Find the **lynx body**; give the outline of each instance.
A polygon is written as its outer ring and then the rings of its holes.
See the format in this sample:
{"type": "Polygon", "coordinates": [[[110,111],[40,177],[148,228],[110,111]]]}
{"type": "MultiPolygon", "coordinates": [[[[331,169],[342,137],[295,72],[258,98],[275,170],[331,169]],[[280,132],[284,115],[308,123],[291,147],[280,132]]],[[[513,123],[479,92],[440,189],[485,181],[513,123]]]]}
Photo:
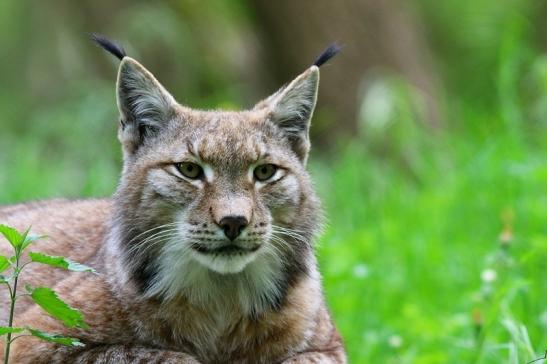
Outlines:
{"type": "MultiPolygon", "coordinates": [[[[67,329],[23,298],[18,303],[16,326],[28,325],[80,338],[87,345],[82,348],[68,348],[28,338],[15,341],[12,347],[12,360],[17,363],[340,363],[346,362],[343,346],[325,305],[313,250],[313,241],[320,228],[319,204],[305,167],[309,146],[308,131],[317,95],[320,65],[335,53],[331,48],[316,63],[285,87],[250,110],[238,112],[194,110],[179,104],[144,67],[106,39],[97,37],[98,43],[121,59],[117,87],[117,96],[121,117],[118,135],[124,151],[124,164],[120,184],[113,198],[106,200],[52,200],[0,208],[0,222],[22,229],[32,225],[32,233],[47,235],[49,239],[37,243],[34,249],[50,254],[66,256],[95,268],[99,275],[68,273],[46,267],[29,267],[25,275],[29,284],[51,286],[66,301],[83,311],[90,329],[67,329]]],[[[1,291],[0,304],[7,308],[8,295],[1,291]]],[[[0,326],[6,323],[6,310],[0,310],[0,326]]],[[[7,253],[7,242],[0,240],[0,252],[7,253]]]]}

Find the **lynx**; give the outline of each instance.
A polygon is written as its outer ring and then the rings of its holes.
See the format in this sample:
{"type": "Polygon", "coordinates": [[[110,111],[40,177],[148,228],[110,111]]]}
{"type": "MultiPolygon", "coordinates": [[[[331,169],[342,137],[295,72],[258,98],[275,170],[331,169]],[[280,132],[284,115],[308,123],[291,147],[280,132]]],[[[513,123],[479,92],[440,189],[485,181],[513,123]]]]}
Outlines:
{"type": "MultiPolygon", "coordinates": [[[[124,154],[123,170],[117,191],[111,199],[81,200],[53,200],[6,206],[0,209],[0,222],[22,229],[32,225],[32,233],[49,236],[47,241],[37,243],[36,250],[49,254],[66,256],[94,267],[99,275],[79,275],[49,268],[29,267],[28,284],[53,286],[64,300],[84,313],[89,329],[67,329],[23,298],[18,303],[15,325],[28,325],[78,338],[86,345],[82,348],[68,348],[30,338],[18,339],[11,348],[14,363],[345,363],[346,358],[341,339],[331,319],[324,300],[313,245],[321,223],[320,205],[305,167],[310,147],[309,128],[317,97],[320,67],[340,50],[332,46],[322,53],[313,65],[280,90],[247,111],[199,111],[179,104],[148,70],[126,54],[122,47],[96,34],[93,40],[120,60],[117,82],[117,102],[120,113],[118,135],[124,154]]],[[[0,324],[5,324],[7,309],[1,309],[0,324]]],[[[7,295],[2,291],[1,307],[7,307],[7,295]]],[[[1,240],[0,252],[7,252],[7,242],[1,240]]]]}

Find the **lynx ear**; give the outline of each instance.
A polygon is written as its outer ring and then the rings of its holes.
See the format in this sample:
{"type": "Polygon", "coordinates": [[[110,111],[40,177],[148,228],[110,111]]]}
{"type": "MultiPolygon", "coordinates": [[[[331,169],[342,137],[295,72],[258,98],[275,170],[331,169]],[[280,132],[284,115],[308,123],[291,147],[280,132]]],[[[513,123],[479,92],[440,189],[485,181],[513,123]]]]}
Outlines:
{"type": "Polygon", "coordinates": [[[135,60],[126,56],[120,63],[117,82],[117,102],[121,117],[120,126],[118,136],[126,151],[130,153],[135,151],[147,136],[156,132],[168,121],[174,116],[176,101],[155,78],[151,73],[135,60]]]}
{"type": "Polygon", "coordinates": [[[291,144],[291,147],[304,164],[306,161],[310,146],[309,137],[309,131],[310,123],[316,103],[319,81],[319,68],[314,65],[300,75],[289,84],[267,99],[257,105],[256,108],[269,108],[270,120],[285,132],[291,144]]]}
{"type": "Polygon", "coordinates": [[[319,80],[319,67],[326,63],[338,53],[342,48],[334,42],[322,52],[315,60],[312,66],[296,78],[288,85],[255,106],[254,110],[269,110],[270,120],[285,132],[293,150],[305,165],[310,147],[309,136],[309,129],[312,116],[316,105],[319,80]]]}

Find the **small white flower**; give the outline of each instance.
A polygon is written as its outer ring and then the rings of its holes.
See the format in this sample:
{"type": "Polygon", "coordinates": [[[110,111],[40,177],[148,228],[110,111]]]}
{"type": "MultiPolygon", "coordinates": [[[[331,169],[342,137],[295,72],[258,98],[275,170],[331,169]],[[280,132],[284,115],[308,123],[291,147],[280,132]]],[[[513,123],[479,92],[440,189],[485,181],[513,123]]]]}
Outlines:
{"type": "Polygon", "coordinates": [[[388,339],[388,345],[393,348],[399,348],[402,346],[403,342],[402,338],[398,335],[391,335],[388,339]]]}
{"type": "Polygon", "coordinates": [[[490,283],[496,280],[497,276],[497,274],[495,270],[491,269],[486,269],[481,272],[481,277],[482,281],[486,283],[490,283]]]}
{"type": "Polygon", "coordinates": [[[547,327],[547,310],[546,310],[540,315],[539,320],[540,318],[540,322],[543,326],[547,327]]]}
{"type": "Polygon", "coordinates": [[[353,269],[353,275],[358,278],[364,278],[368,276],[369,274],[369,269],[367,265],[363,263],[358,263],[360,264],[355,265],[353,269]]]}
{"type": "Polygon", "coordinates": [[[368,346],[369,345],[378,343],[380,340],[380,336],[377,331],[371,330],[368,331],[364,332],[362,337],[364,342],[366,342],[368,346]]]}

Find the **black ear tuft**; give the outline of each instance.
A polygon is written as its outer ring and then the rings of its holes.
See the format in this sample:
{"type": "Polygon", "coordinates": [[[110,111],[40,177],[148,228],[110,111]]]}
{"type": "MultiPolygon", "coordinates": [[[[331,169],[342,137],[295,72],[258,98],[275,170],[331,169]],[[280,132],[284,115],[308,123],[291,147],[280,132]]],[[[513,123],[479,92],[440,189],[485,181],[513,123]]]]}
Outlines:
{"type": "Polygon", "coordinates": [[[121,60],[126,56],[126,52],[121,46],[114,42],[109,40],[102,35],[95,33],[91,33],[91,39],[95,42],[101,47],[108,52],[112,54],[121,60]]]}
{"type": "Polygon", "coordinates": [[[313,65],[319,67],[326,63],[338,53],[341,51],[342,47],[335,43],[333,43],[320,54],[314,62],[313,65]]]}

